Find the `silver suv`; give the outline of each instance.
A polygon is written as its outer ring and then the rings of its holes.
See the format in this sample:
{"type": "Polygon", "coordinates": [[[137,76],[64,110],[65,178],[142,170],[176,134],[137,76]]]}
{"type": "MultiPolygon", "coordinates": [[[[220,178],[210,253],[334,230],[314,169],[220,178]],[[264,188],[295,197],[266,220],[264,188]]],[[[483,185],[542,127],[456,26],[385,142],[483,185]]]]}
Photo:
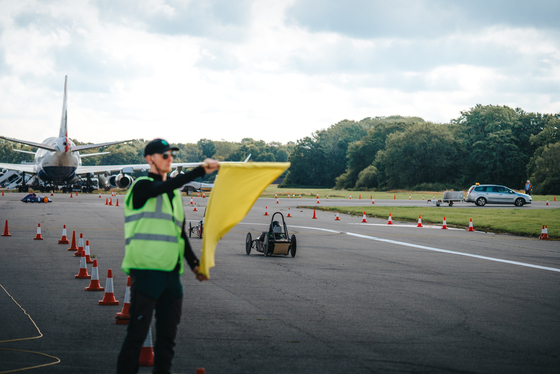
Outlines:
{"type": "Polygon", "coordinates": [[[487,204],[510,204],[512,203],[521,208],[525,204],[531,204],[532,200],[531,196],[523,193],[519,193],[507,187],[499,185],[492,185],[488,184],[482,185],[477,184],[470,187],[468,191],[466,201],[468,202],[472,202],[479,206],[483,206],[487,204]]]}

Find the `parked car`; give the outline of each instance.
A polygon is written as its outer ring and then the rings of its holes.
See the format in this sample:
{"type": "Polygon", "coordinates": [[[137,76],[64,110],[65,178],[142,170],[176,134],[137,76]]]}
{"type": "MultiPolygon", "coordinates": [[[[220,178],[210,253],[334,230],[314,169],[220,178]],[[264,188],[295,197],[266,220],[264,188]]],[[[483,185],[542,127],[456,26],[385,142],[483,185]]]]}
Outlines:
{"type": "Polygon", "coordinates": [[[477,184],[470,187],[467,194],[466,202],[470,202],[474,203],[478,206],[483,206],[487,204],[513,204],[521,208],[525,204],[531,204],[532,200],[531,196],[526,194],[517,192],[507,187],[500,185],[487,184],[481,185],[477,183],[477,184]]]}

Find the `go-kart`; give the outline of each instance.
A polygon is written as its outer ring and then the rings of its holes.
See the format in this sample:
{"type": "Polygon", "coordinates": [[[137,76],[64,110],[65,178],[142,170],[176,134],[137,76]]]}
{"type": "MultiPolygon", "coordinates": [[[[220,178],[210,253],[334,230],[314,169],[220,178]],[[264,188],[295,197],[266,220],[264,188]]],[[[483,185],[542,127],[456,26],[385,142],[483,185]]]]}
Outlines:
{"type": "Polygon", "coordinates": [[[205,209],[203,216],[203,220],[199,221],[197,225],[193,226],[189,220],[188,227],[188,237],[191,237],[192,235],[193,234],[202,240],[204,219],[206,210],[205,209]]]}
{"type": "Polygon", "coordinates": [[[22,198],[21,201],[26,203],[29,202],[48,203],[53,202],[48,197],[38,196],[37,197],[35,193],[29,193],[29,194],[22,198]]]}
{"type": "Polygon", "coordinates": [[[296,254],[297,246],[296,235],[289,236],[288,229],[285,222],[284,217],[281,212],[276,212],[272,215],[270,225],[268,231],[263,231],[259,237],[253,240],[251,233],[248,233],[246,237],[246,253],[248,256],[253,248],[258,252],[262,252],[264,256],[277,255],[288,255],[289,252],[293,258],[296,254]],[[280,215],[281,221],[275,220],[276,215],[280,215]]]}

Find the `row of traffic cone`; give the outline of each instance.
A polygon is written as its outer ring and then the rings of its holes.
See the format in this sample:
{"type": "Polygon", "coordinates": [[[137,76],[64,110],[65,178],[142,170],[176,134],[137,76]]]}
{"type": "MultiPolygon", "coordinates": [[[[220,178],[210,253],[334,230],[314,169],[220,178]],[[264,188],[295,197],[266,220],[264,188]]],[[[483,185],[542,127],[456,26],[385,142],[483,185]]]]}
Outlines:
{"type": "MultiPolygon", "coordinates": [[[[547,240],[549,239],[548,235],[547,226],[543,224],[543,230],[540,239],[547,240]]],[[[467,231],[474,232],[474,228],[472,218],[470,218],[469,226],[467,231]]],[[[421,215],[419,215],[417,227],[423,228],[422,222],[421,215]]],[[[393,225],[391,213],[389,213],[387,225],[393,225]]],[[[446,218],[444,215],[442,229],[448,229],[446,222],[446,218]]],[[[364,210],[363,216],[361,223],[367,223],[366,213],[364,210]]],[[[340,221],[339,211],[336,211],[335,221],[340,221]]],[[[316,211],[314,208],[312,219],[318,219],[316,215],[316,211]]],[[[287,215],[290,216],[292,215],[287,215]]]]}
{"type": "MultiPolygon", "coordinates": [[[[105,205],[113,206],[112,198],[106,198],[106,202],[105,205]]],[[[116,203],[115,206],[119,206],[119,201],[120,200],[116,199],[116,203]]]]}
{"type": "MultiPolygon", "coordinates": [[[[106,288],[101,287],[99,280],[98,265],[97,260],[93,260],[92,275],[88,275],[87,268],[86,254],[89,246],[89,241],[86,241],[86,250],[81,252],[80,271],[75,277],[77,279],[90,279],[89,287],[85,287],[84,291],[105,291],[103,299],[98,301],[98,305],[119,305],[119,301],[115,299],[114,293],[112,269],[108,269],[107,273],[106,288]]],[[[154,361],[153,342],[151,329],[151,325],[140,352],[139,363],[140,366],[154,366],[154,361]]],[[[128,277],[123,306],[122,310],[115,314],[115,324],[122,325],[128,325],[130,318],[130,313],[131,291],[130,292],[131,282],[130,277],[128,277]]],[[[73,237],[73,242],[75,245],[75,231],[73,237]]]]}
{"type": "MultiPolygon", "coordinates": [[[[549,239],[547,229],[543,225],[543,231],[539,239],[547,240],[549,239]]],[[[475,232],[473,224],[471,217],[467,231],[471,232],[475,232]]],[[[391,213],[389,213],[387,225],[393,225],[391,213]]],[[[417,227],[423,228],[421,217],[421,215],[419,215],[417,227]]],[[[444,215],[442,229],[448,229],[446,222],[446,218],[444,215]]],[[[364,210],[363,214],[362,223],[367,223],[366,214],[364,210]]],[[[335,221],[340,221],[339,211],[336,211],[335,221]]],[[[316,215],[316,211],[314,208],[312,219],[318,219],[316,215]]],[[[265,209],[264,217],[269,215],[267,206],[265,209]]],[[[291,212],[289,207],[288,209],[288,213],[286,217],[292,217],[291,212]]]]}

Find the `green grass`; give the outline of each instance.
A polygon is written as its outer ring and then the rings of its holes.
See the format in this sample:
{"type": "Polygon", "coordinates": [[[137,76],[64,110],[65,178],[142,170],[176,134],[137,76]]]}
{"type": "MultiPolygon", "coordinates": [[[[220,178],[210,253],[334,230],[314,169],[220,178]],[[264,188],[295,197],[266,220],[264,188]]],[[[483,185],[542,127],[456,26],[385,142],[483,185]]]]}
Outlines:
{"type": "MultiPolygon", "coordinates": [[[[301,193],[302,198],[315,198],[318,193],[321,200],[325,199],[327,195],[331,198],[337,199],[349,199],[350,195],[354,199],[370,200],[372,196],[376,201],[377,199],[384,200],[390,199],[403,200],[408,200],[409,196],[413,200],[422,200],[423,197],[426,200],[434,198],[439,199],[443,198],[443,191],[415,191],[395,190],[383,192],[377,191],[353,191],[315,188],[317,189],[280,188],[276,185],[271,185],[265,189],[261,197],[274,197],[276,193],[279,198],[286,198],[289,193],[291,197],[294,193],[298,198],[301,193]]],[[[554,202],[555,195],[533,195],[533,201],[547,201],[554,202]]],[[[463,193],[466,198],[466,189],[463,193]]],[[[518,192],[524,192],[520,190],[518,192]]]]}
{"type": "Polygon", "coordinates": [[[430,223],[441,224],[445,214],[448,227],[468,228],[470,218],[472,218],[475,230],[499,233],[509,233],[517,235],[536,237],[540,236],[543,225],[547,225],[549,237],[560,240],[560,208],[552,209],[530,209],[518,208],[508,209],[458,208],[416,207],[380,207],[376,206],[350,207],[301,206],[300,208],[305,208],[329,211],[336,211],[361,216],[365,210],[367,217],[387,219],[390,212],[394,220],[417,222],[420,214],[424,223],[430,223]]]}

